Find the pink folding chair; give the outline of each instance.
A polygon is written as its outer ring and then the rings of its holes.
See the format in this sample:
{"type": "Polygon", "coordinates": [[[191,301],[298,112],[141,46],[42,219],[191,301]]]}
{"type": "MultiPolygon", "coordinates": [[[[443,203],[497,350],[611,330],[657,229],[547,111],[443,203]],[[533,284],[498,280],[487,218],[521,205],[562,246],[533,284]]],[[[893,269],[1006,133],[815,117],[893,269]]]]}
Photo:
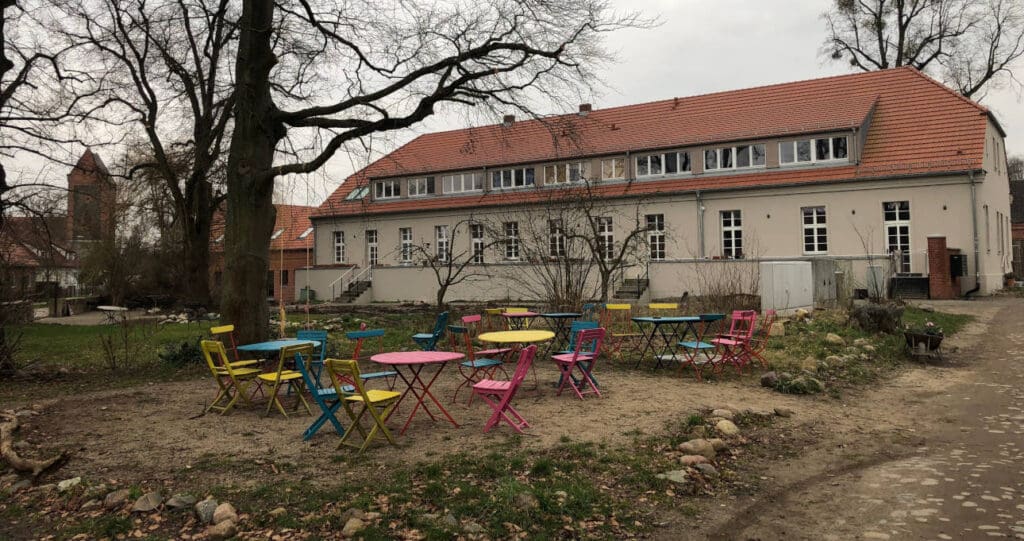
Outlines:
{"type": "Polygon", "coordinates": [[[721,353],[716,371],[720,371],[720,364],[730,363],[734,365],[738,373],[742,374],[742,370],[749,360],[750,343],[754,330],[757,314],[752,310],[737,310],[732,313],[729,333],[713,338],[710,342],[720,349],[721,353]]]}
{"type": "Polygon", "coordinates": [[[521,350],[519,359],[511,381],[503,381],[487,379],[476,382],[473,386],[473,393],[478,396],[492,408],[493,413],[484,426],[483,432],[487,432],[497,424],[499,420],[503,420],[519,433],[523,433],[523,428],[529,428],[529,424],[511,404],[512,399],[525,378],[531,366],[537,350],[537,345],[531,345],[521,350]]]}
{"type": "Polygon", "coordinates": [[[761,364],[762,368],[768,369],[768,364],[767,360],[764,356],[764,351],[766,350],[771,330],[777,317],[776,309],[768,309],[765,313],[761,321],[751,339],[747,347],[747,352],[748,360],[752,362],[755,359],[761,364]]]}
{"type": "Polygon", "coordinates": [[[601,396],[597,383],[592,374],[596,361],[600,354],[601,345],[607,332],[604,328],[583,329],[577,334],[574,351],[570,353],[553,355],[552,358],[558,366],[560,373],[559,389],[556,394],[559,395],[568,384],[582,401],[584,394],[592,393],[601,396]],[[573,372],[578,370],[579,374],[578,379],[573,372]]]}

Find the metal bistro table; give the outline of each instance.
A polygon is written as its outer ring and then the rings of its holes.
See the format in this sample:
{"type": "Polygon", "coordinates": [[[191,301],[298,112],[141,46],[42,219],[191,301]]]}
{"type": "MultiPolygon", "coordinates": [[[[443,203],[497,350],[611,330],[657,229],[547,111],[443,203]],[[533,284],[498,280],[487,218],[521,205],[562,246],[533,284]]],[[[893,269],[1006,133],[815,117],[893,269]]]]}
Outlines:
{"type": "Polygon", "coordinates": [[[416,413],[421,408],[434,421],[438,420],[429,409],[425,399],[429,398],[450,423],[458,429],[458,424],[429,390],[448,362],[464,358],[463,353],[438,351],[407,351],[377,354],[371,357],[372,362],[392,367],[406,384],[406,388],[399,399],[399,405],[411,391],[417,402],[399,434],[404,434],[416,413]],[[419,375],[427,364],[434,364],[439,365],[438,369],[428,381],[424,381],[419,375]]]}
{"type": "Polygon", "coordinates": [[[570,335],[571,323],[582,316],[582,313],[570,312],[557,312],[553,313],[542,313],[540,317],[544,318],[548,325],[554,333],[554,339],[547,346],[546,352],[565,350],[568,346],[570,335]]]}
{"type": "Polygon", "coordinates": [[[540,315],[537,313],[528,311],[526,312],[503,312],[501,315],[507,322],[511,330],[519,330],[528,329],[532,320],[540,315]]]}
{"type": "MultiPolygon", "coordinates": [[[[555,336],[554,332],[545,330],[513,330],[509,331],[500,331],[484,333],[477,336],[480,341],[502,344],[510,344],[514,347],[513,358],[517,358],[519,351],[524,344],[543,342],[550,340],[555,336]]],[[[535,370],[536,362],[530,366],[534,376],[535,387],[539,388],[539,382],[535,370]]]]}
{"type": "Polygon", "coordinates": [[[308,345],[316,346],[320,342],[312,340],[280,339],[237,346],[237,350],[265,354],[276,354],[283,348],[288,347],[308,345]]]}
{"type": "Polygon", "coordinates": [[[692,335],[695,341],[700,341],[710,324],[724,319],[724,314],[703,314],[696,316],[677,316],[667,317],[647,316],[631,318],[641,334],[644,345],[636,364],[638,368],[648,352],[654,352],[656,361],[655,368],[661,368],[664,362],[672,362],[681,360],[677,355],[680,342],[684,342],[688,335],[692,335]],[[654,342],[659,336],[662,341],[660,348],[654,342]]]}

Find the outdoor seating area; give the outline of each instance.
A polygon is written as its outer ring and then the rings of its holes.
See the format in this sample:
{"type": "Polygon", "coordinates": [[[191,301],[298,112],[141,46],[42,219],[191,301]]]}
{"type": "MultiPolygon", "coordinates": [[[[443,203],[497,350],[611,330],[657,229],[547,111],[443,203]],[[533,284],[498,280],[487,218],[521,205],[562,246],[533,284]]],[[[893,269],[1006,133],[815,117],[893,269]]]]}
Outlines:
{"type": "Polygon", "coordinates": [[[420,426],[481,426],[486,434],[504,421],[517,434],[548,419],[528,420],[530,409],[516,406],[516,395],[522,390],[537,400],[594,399],[615,391],[614,385],[601,385],[601,357],[617,370],[638,370],[684,381],[691,369],[694,383],[732,367],[738,374],[752,371],[754,364],[767,368],[763,354],[776,313],[770,309],[761,317],[753,310],[738,310],[728,314],[681,315],[677,303],[653,303],[639,308],[626,303],[582,307],[577,311],[535,310],[525,307],[496,308],[456,317],[445,311],[434,316],[432,329],[411,336],[407,347],[385,352],[386,329],[369,329],[364,321],[356,330],[339,333],[345,353],[331,350],[331,332],[304,328],[291,337],[250,344],[239,344],[232,324],[211,327],[211,339],[202,341],[202,351],[216,385],[216,394],[206,409],[223,415],[242,409],[288,418],[297,414],[314,418],[300,435],[309,441],[328,424],[339,438],[338,447],[351,446],[364,453],[378,435],[394,446],[397,436],[413,437],[420,426]],[[363,345],[366,341],[377,346],[370,354],[363,345]],[[523,387],[531,372],[533,382],[523,387]]]}

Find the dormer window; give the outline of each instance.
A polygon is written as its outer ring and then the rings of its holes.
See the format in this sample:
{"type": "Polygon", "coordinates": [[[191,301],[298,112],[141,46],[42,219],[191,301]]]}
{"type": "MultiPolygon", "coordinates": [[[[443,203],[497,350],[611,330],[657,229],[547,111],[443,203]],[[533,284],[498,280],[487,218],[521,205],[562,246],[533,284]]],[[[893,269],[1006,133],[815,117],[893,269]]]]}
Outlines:
{"type": "Polygon", "coordinates": [[[784,165],[817,163],[848,159],[848,138],[844,136],[827,138],[804,139],[779,143],[780,163],[784,165]]]}
{"type": "Polygon", "coordinates": [[[574,183],[588,178],[588,169],[585,162],[573,162],[571,163],[545,166],[544,171],[544,181],[546,185],[570,183],[574,183]]]}
{"type": "Polygon", "coordinates": [[[637,178],[673,174],[681,172],[691,172],[690,154],[688,152],[670,153],[663,153],[637,156],[635,163],[636,169],[635,174],[637,178]]]}
{"type": "Polygon", "coordinates": [[[397,198],[401,196],[401,182],[397,180],[384,180],[375,183],[375,199],[386,199],[397,198]]]}
{"type": "Polygon", "coordinates": [[[755,144],[753,145],[746,145],[714,148],[705,150],[704,155],[704,170],[709,171],[764,167],[766,162],[766,149],[764,144],[755,144]]]}
{"type": "Polygon", "coordinates": [[[523,168],[519,168],[496,170],[491,172],[492,182],[492,188],[497,189],[507,189],[531,186],[535,185],[535,171],[533,167],[527,167],[523,168]]]}
{"type": "Polygon", "coordinates": [[[450,175],[446,175],[442,177],[444,194],[457,193],[475,192],[483,190],[484,174],[478,172],[476,173],[461,173],[450,175]]]}
{"type": "Polygon", "coordinates": [[[411,197],[415,197],[433,194],[435,193],[435,181],[434,177],[427,177],[423,178],[418,178],[408,180],[410,198],[411,197]]]}

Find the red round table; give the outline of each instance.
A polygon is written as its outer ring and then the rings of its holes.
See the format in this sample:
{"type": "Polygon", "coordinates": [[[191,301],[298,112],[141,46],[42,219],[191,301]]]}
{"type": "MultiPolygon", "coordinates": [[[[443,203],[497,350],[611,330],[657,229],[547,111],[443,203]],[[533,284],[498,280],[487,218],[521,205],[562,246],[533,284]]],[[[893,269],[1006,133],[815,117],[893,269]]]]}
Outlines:
{"type": "Polygon", "coordinates": [[[406,388],[399,399],[399,405],[411,391],[417,401],[407,421],[399,433],[404,434],[416,413],[421,406],[424,412],[433,420],[438,420],[430,411],[424,400],[428,397],[453,426],[460,427],[457,423],[430,391],[430,388],[448,362],[463,359],[463,353],[438,351],[407,351],[377,354],[371,357],[372,362],[392,367],[406,384],[406,388]],[[424,381],[420,376],[422,369],[429,364],[436,364],[440,367],[429,381],[424,381]]]}

